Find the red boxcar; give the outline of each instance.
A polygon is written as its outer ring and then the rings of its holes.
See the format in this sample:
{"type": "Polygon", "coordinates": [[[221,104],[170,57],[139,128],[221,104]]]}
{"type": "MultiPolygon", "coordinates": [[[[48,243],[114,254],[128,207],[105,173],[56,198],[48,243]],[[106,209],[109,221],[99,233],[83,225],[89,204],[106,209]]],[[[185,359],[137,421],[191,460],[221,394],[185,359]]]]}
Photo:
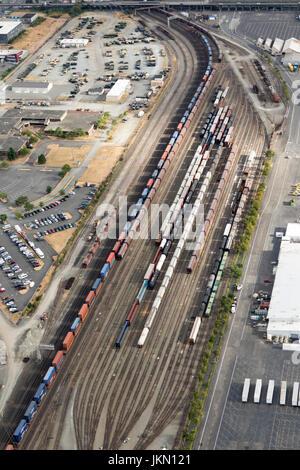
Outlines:
{"type": "Polygon", "coordinates": [[[63,351],[66,353],[70,348],[73,342],[74,338],[74,336],[72,332],[68,332],[63,342],[63,351]]]}

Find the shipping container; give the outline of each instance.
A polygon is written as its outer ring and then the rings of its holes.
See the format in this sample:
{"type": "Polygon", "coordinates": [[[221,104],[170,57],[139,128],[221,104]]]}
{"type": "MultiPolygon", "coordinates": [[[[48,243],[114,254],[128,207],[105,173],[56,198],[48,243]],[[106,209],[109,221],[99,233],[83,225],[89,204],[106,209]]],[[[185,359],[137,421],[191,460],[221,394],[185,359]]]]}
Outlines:
{"type": "Polygon", "coordinates": [[[29,405],[26,410],[24,416],[25,419],[27,423],[30,423],[33,418],[33,417],[37,410],[37,405],[35,401],[33,399],[29,405]]]}
{"type": "Polygon", "coordinates": [[[55,376],[55,367],[51,366],[46,373],[42,381],[46,386],[50,386],[51,383],[55,376]]]}
{"type": "Polygon", "coordinates": [[[61,350],[57,352],[52,362],[52,366],[55,367],[55,370],[58,370],[62,362],[63,358],[63,351],[61,350]]]}
{"type": "Polygon", "coordinates": [[[23,436],[27,429],[28,425],[25,419],[22,419],[18,425],[16,429],[13,434],[13,438],[14,442],[20,442],[23,437],[23,436]]]}
{"type": "Polygon", "coordinates": [[[69,331],[66,336],[64,340],[63,341],[63,350],[65,354],[70,348],[73,342],[74,338],[73,332],[69,331]]]}
{"type": "Polygon", "coordinates": [[[72,324],[70,329],[72,333],[73,333],[75,337],[76,336],[81,326],[81,321],[79,317],[76,317],[72,324]]]}
{"type": "Polygon", "coordinates": [[[85,300],[85,303],[90,307],[93,303],[95,299],[95,292],[91,290],[85,300]]]}
{"type": "Polygon", "coordinates": [[[191,344],[195,344],[199,329],[201,324],[201,320],[200,316],[197,316],[194,322],[193,328],[192,329],[191,334],[189,338],[189,343],[191,344]]]}
{"type": "Polygon", "coordinates": [[[82,322],[84,321],[88,312],[88,306],[87,304],[83,304],[78,313],[78,317],[80,318],[82,322]]]}
{"type": "Polygon", "coordinates": [[[101,278],[97,278],[94,283],[92,287],[92,291],[96,292],[95,293],[95,295],[97,295],[102,285],[102,280],[101,278]]]}
{"type": "Polygon", "coordinates": [[[46,393],[46,385],[43,383],[41,383],[38,388],[33,398],[37,405],[40,404],[41,401],[46,393]]]}

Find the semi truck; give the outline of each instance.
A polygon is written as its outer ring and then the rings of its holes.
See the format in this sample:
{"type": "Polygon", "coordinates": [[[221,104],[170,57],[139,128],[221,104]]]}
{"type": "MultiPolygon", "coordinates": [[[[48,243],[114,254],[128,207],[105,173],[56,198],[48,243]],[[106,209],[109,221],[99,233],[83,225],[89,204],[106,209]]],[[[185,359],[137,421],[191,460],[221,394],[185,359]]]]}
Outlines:
{"type": "Polygon", "coordinates": [[[280,405],[285,405],[286,403],[286,397],[287,385],[286,381],[281,381],[281,385],[280,400],[280,405]]]}
{"type": "Polygon", "coordinates": [[[272,404],[274,388],[274,380],[269,380],[267,392],[266,401],[267,404],[272,404]]]}
{"type": "Polygon", "coordinates": [[[299,382],[294,382],[293,386],[292,401],[292,406],[298,406],[298,402],[299,388],[299,382]]]}

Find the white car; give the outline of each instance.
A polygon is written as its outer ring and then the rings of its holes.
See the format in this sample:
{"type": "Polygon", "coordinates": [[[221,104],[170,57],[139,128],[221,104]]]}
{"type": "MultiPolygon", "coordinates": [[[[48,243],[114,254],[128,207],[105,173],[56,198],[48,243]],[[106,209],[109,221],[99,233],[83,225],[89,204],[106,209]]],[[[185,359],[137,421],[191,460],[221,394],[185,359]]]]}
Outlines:
{"type": "Polygon", "coordinates": [[[18,274],[18,278],[21,279],[19,280],[24,279],[28,277],[28,274],[27,273],[23,273],[19,275],[18,274]]]}
{"type": "Polygon", "coordinates": [[[243,286],[242,284],[238,284],[237,289],[237,290],[241,290],[243,286]]]}

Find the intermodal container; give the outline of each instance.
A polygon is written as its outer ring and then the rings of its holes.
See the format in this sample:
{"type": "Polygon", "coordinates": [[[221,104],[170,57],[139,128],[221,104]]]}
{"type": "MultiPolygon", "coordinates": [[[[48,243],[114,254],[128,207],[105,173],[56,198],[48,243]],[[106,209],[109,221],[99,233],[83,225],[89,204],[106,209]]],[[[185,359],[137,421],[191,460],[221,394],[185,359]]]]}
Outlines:
{"type": "Polygon", "coordinates": [[[63,358],[63,351],[61,350],[57,352],[52,362],[52,366],[55,367],[56,370],[58,370],[62,362],[63,358]]]}
{"type": "Polygon", "coordinates": [[[65,353],[69,350],[73,342],[74,338],[73,332],[69,331],[66,336],[64,340],[63,341],[63,349],[65,353]]]}
{"type": "Polygon", "coordinates": [[[107,275],[110,267],[109,263],[105,263],[100,272],[100,278],[104,280],[107,275]]]}
{"type": "Polygon", "coordinates": [[[41,401],[46,393],[46,385],[43,383],[41,383],[38,388],[33,398],[37,405],[40,404],[41,401]]]}
{"type": "Polygon", "coordinates": [[[83,304],[78,313],[78,317],[80,318],[82,322],[84,321],[88,312],[88,306],[87,304],[83,304]]]}
{"type": "Polygon", "coordinates": [[[94,282],[94,283],[92,287],[92,291],[96,292],[95,293],[95,295],[97,295],[102,285],[102,280],[101,278],[97,278],[94,282]]]}
{"type": "Polygon", "coordinates": [[[22,419],[16,429],[13,434],[13,438],[14,442],[20,442],[23,436],[27,429],[28,425],[25,419],[22,419]]]}
{"type": "Polygon", "coordinates": [[[33,399],[29,405],[26,411],[25,412],[24,417],[27,423],[30,423],[33,417],[37,410],[37,405],[35,401],[33,399]]]}
{"type": "Polygon", "coordinates": [[[76,317],[72,324],[70,329],[72,333],[73,333],[75,337],[76,336],[81,326],[81,321],[79,317],[76,317]]]}
{"type": "Polygon", "coordinates": [[[106,263],[108,263],[111,267],[115,259],[115,253],[113,252],[111,252],[106,261],[106,263]]]}
{"type": "Polygon", "coordinates": [[[85,300],[85,303],[90,307],[94,301],[95,299],[95,293],[94,291],[90,291],[88,295],[85,300]]]}
{"type": "Polygon", "coordinates": [[[44,377],[42,382],[47,386],[51,386],[50,385],[55,376],[55,367],[51,366],[48,370],[44,377]]]}

